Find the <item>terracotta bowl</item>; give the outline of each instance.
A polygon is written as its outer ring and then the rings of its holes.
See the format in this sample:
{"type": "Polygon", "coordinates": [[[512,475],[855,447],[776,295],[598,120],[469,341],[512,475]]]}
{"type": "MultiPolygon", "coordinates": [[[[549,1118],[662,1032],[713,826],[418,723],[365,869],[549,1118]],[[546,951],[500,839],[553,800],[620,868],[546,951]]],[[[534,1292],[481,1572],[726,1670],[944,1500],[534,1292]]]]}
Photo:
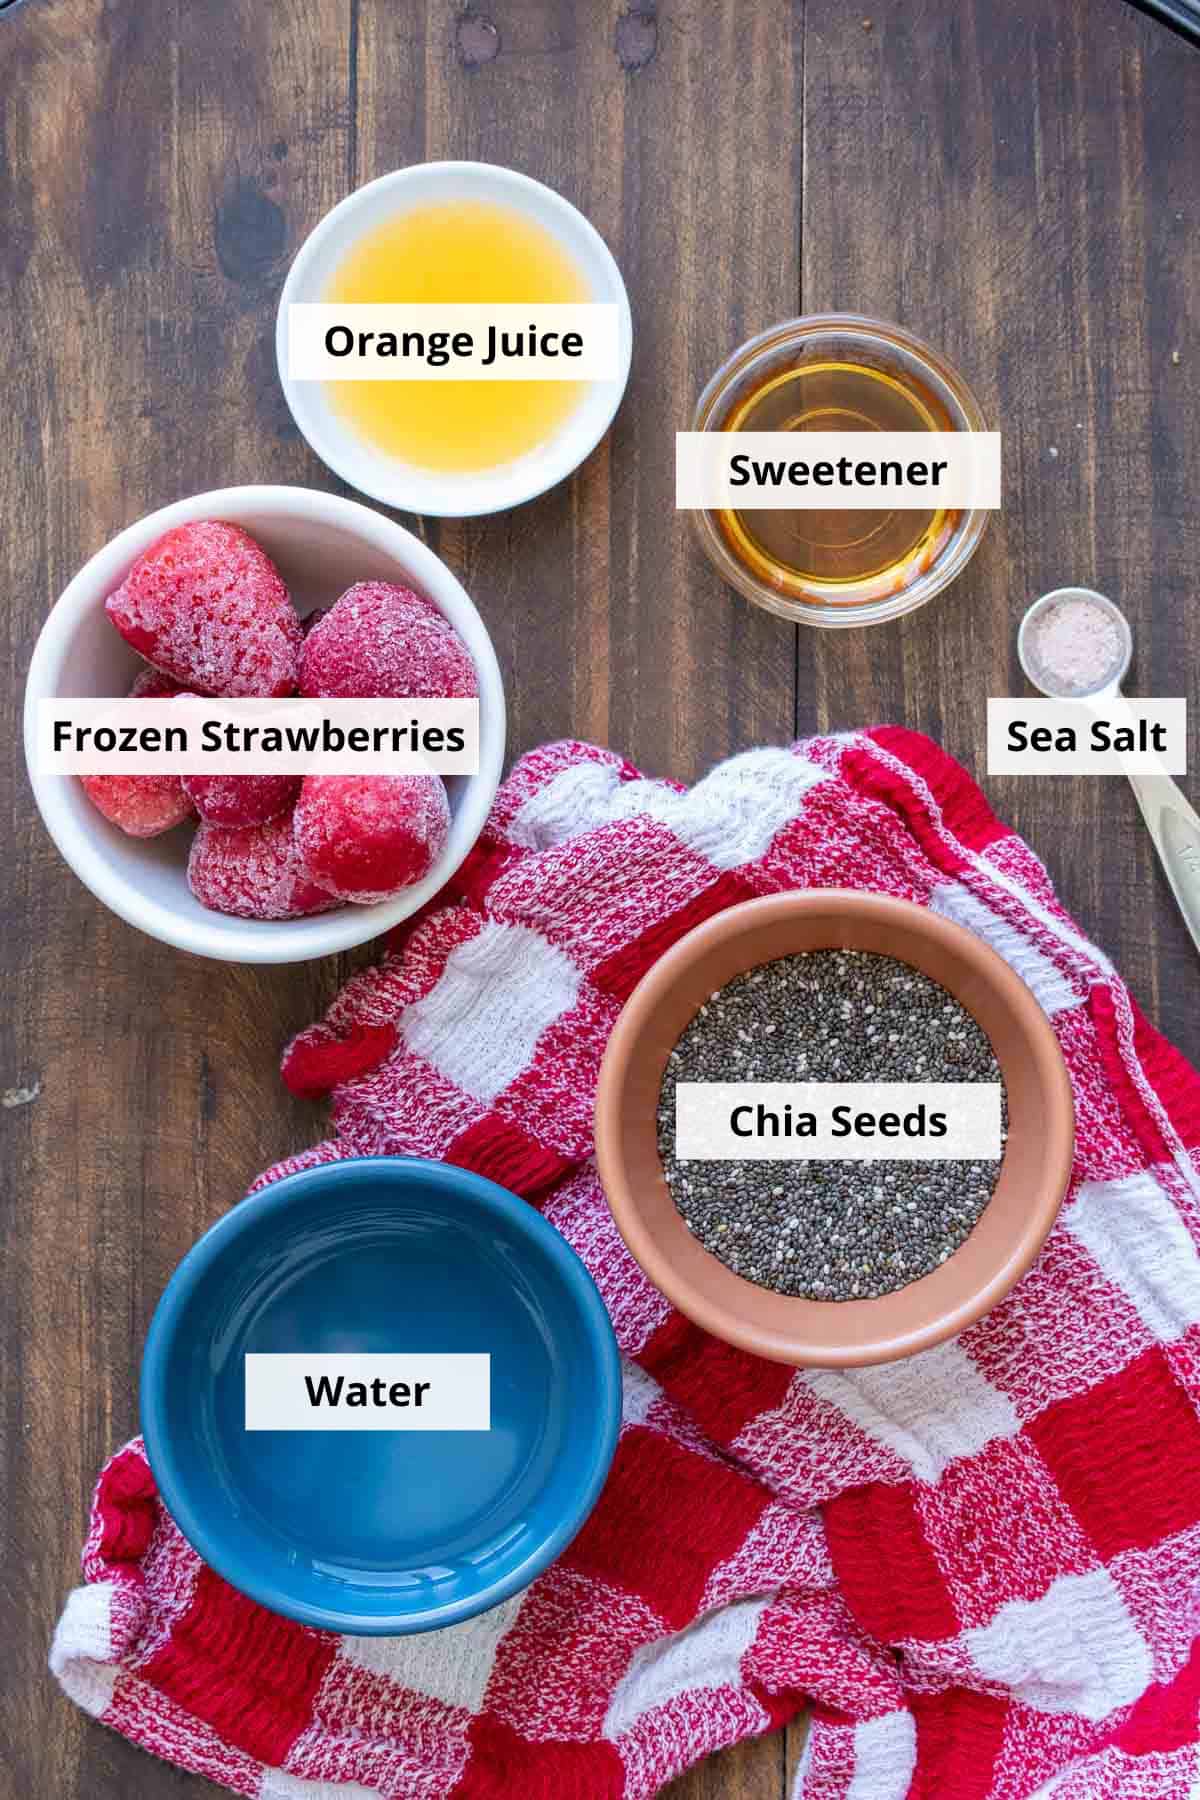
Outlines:
{"type": "Polygon", "coordinates": [[[735,906],[692,931],[669,950],[637,986],[617,1021],[600,1070],[596,1124],[599,1171],[616,1223],[632,1254],[656,1286],[689,1318],[719,1338],[760,1356],[799,1366],[853,1366],[893,1361],[952,1337],[995,1305],[1027,1270],[1052,1227],[1068,1184],[1073,1155],[1074,1113],[1070,1079],[1049,1021],[1024,983],[980,938],[924,908],[883,896],[835,890],[780,894],[735,906]],[[692,1237],[670,1197],[657,1149],[656,1109],[667,1058],[685,1027],[713,991],[760,963],[801,952],[837,947],[892,955],[937,980],[971,1013],[992,1043],[1008,1093],[1009,1129],[997,1187],[965,1244],[933,1272],[891,1294],[863,1300],[827,1302],[778,1295],[735,1274],[692,1237]]]}

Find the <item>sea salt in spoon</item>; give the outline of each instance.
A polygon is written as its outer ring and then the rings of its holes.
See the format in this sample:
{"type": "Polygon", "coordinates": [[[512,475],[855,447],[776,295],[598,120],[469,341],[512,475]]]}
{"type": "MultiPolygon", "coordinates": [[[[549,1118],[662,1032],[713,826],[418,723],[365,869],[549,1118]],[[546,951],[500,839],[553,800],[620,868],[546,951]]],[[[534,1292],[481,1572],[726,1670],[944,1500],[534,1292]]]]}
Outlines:
{"type": "MultiPolygon", "coordinates": [[[[1018,656],[1028,680],[1042,693],[1052,699],[1092,702],[1122,700],[1121,687],[1132,656],[1132,631],[1121,609],[1105,596],[1087,588],[1068,587],[1049,592],[1029,606],[1018,633],[1018,656]]],[[[1200,818],[1171,777],[1166,774],[1125,771],[1181,913],[1198,950],[1200,946],[1200,818]]]]}

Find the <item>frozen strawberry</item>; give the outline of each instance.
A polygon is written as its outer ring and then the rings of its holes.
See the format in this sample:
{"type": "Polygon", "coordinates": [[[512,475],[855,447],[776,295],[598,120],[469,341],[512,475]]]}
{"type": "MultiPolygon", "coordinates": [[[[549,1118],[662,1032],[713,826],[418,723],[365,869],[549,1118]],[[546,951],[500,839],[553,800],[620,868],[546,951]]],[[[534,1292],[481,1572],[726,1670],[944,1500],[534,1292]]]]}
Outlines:
{"type": "Polygon", "coordinates": [[[130,690],[129,698],[160,699],[173,698],[188,691],[177,681],[170,676],[153,667],[146,667],[139,672],[130,690]]]}
{"type": "Polygon", "coordinates": [[[346,591],[305,637],[300,655],[300,687],[305,696],[333,698],[473,698],[479,693],[472,659],[457,632],[431,602],[407,588],[381,581],[359,582],[346,591]]]}
{"type": "Polygon", "coordinates": [[[286,775],[200,775],[183,776],[183,786],[203,821],[217,826],[230,827],[257,825],[277,817],[290,808],[300,789],[301,777],[286,775]]]}
{"type": "Polygon", "coordinates": [[[440,776],[418,775],[306,776],[293,817],[294,833],[304,869],[319,886],[340,899],[365,904],[382,900],[425,877],[444,847],[451,822],[446,790],[440,776]]]}
{"type": "Polygon", "coordinates": [[[261,825],[223,828],[201,822],[193,840],[188,865],[188,880],[193,894],[203,905],[215,911],[255,920],[278,920],[296,918],[328,910],[339,904],[328,892],[313,885],[301,867],[293,834],[290,813],[261,825]]]}
{"type": "Polygon", "coordinates": [[[156,836],[171,829],[193,814],[192,803],[184,791],[178,776],[123,774],[79,776],[82,785],[92,803],[108,820],[130,836],[144,838],[156,836]]]}
{"type": "MultiPolygon", "coordinates": [[[[100,774],[80,777],[81,784],[93,804],[112,823],[131,836],[148,837],[160,835],[194,814],[194,808],[177,775],[100,774]]],[[[174,697],[180,690],[175,682],[157,670],[143,669],[130,690],[130,698],[156,699],[174,697]]]]}
{"type": "Polygon", "coordinates": [[[287,695],[295,690],[301,627],[277,568],[256,542],[239,527],[219,521],[200,521],[174,528],[148,549],[106,603],[107,615],[127,642],[156,667],[198,693],[230,697],[287,695]]]}

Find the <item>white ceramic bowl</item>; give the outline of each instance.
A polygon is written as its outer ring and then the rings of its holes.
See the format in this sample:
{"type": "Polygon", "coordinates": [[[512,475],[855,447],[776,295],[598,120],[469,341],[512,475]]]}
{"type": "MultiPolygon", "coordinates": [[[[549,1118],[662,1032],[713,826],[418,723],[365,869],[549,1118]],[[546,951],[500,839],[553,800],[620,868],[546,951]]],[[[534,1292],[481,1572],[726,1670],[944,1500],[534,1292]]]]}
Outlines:
{"type": "Polygon", "coordinates": [[[357,502],[319,491],[281,486],[245,486],[204,493],[155,511],[118,535],[82,568],[53,607],[37,640],[26,684],[24,747],[32,785],[45,824],[68,864],[97,897],[126,921],[164,942],[199,955],[241,963],[289,963],[312,959],[368,941],[410,915],[434,895],[457,869],[481,832],[499,782],[505,748],[505,703],[500,671],[487,629],[459,581],[432,551],[402,527],[357,502]],[[192,897],[185,875],[191,828],[185,825],[154,839],[138,840],[123,833],[96,810],[75,777],[39,774],[34,753],[38,699],[125,695],[141,663],[108,620],[103,604],[139,556],[169,528],[207,517],[239,524],[255,537],[277,564],[302,617],[333,600],[356,580],[388,579],[414,587],[438,606],[466,643],[477,670],[480,704],[480,765],[477,774],[447,779],[453,821],[446,847],[426,879],[373,906],[347,906],[312,918],[275,922],[244,920],[208,910],[192,897]]]}
{"type": "Polygon", "coordinates": [[[611,423],[627,383],[632,345],[629,299],[617,264],[597,231],[579,211],[555,191],[519,172],[487,163],[449,161],[418,164],[384,175],[348,195],[319,222],[298,251],[284,284],[277,317],[276,348],[279,377],[295,422],[316,454],[354,488],[389,505],[426,515],[462,518],[502,511],[535,497],[568,476],[596,446],[611,423]],[[617,381],[589,384],[580,403],[555,434],[534,452],[494,469],[475,472],[428,471],[394,458],[360,439],[332,408],[323,382],[294,382],[288,374],[287,321],[290,304],[323,302],[331,275],[356,240],[402,211],[424,203],[467,199],[491,201],[516,208],[554,234],[586,278],[593,301],[616,303],[619,312],[621,365],[617,381]]]}

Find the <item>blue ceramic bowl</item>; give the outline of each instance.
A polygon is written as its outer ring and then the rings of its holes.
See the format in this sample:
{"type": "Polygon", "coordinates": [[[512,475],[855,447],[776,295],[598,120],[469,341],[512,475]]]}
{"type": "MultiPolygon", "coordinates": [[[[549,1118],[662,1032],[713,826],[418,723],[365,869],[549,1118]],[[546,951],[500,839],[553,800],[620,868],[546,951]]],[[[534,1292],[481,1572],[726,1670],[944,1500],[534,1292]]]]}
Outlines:
{"type": "Polygon", "coordinates": [[[178,1526],[204,1560],[244,1594],[305,1624],[353,1634],[400,1635],[446,1626],[492,1607],[531,1582],[569,1543],[598,1497],[614,1451],[620,1419],[621,1369],[611,1325],[593,1282],[575,1253],[533,1207],[488,1180],[446,1165],[400,1157],[347,1161],[294,1174],[237,1205],[198,1241],[172,1276],[152,1319],[142,1366],[141,1413],[147,1452],[163,1501],[178,1526]],[[490,1431],[245,1431],[244,1354],[418,1352],[491,1354],[490,1431]]]}

